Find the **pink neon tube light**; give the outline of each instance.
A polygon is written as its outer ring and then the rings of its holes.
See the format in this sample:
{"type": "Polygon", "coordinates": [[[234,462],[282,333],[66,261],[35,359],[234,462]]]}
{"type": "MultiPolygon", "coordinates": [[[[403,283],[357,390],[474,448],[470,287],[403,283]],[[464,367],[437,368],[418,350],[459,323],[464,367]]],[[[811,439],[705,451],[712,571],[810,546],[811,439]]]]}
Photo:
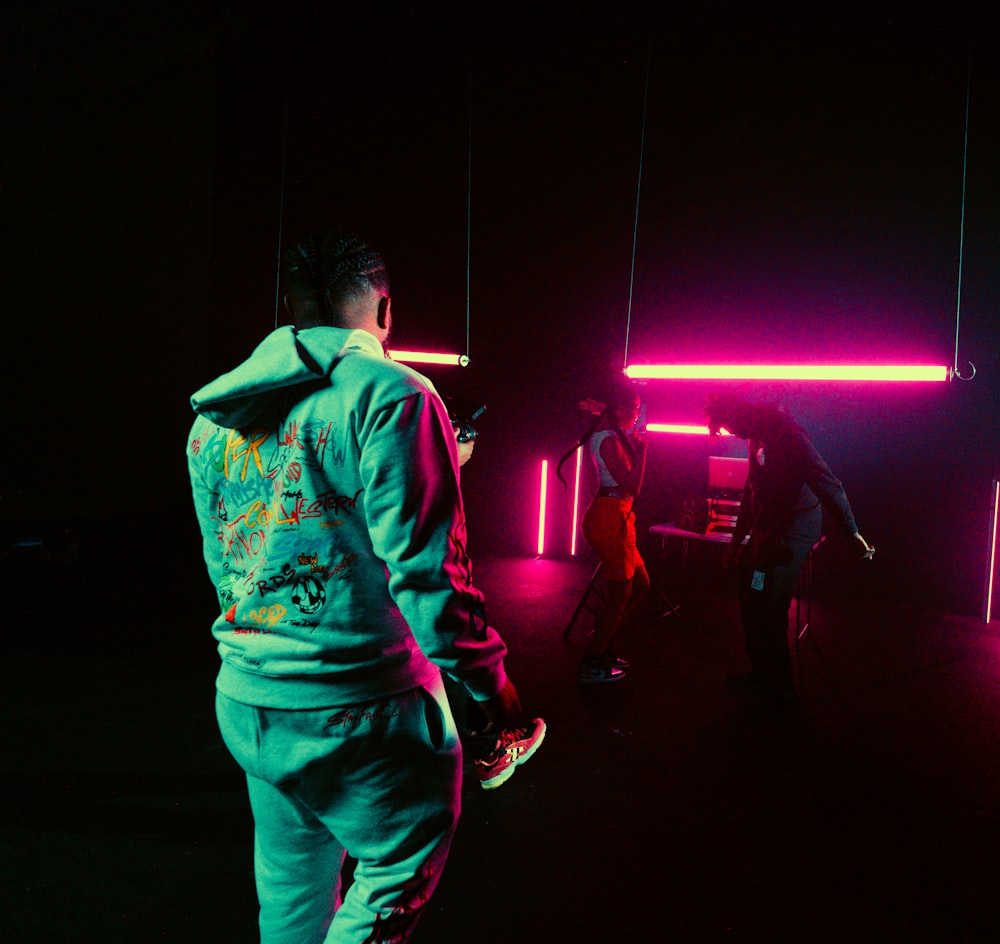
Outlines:
{"type": "Polygon", "coordinates": [[[574,488],[571,545],[571,556],[576,556],[579,507],[581,472],[581,464],[583,449],[582,446],[577,450],[576,459],[575,482],[574,488]]]}
{"type": "MultiPolygon", "coordinates": [[[[706,424],[699,425],[695,424],[653,423],[648,423],[646,427],[647,431],[651,433],[666,433],[700,435],[709,435],[709,430],[706,424]]],[[[725,430],[720,430],[719,436],[731,436],[732,434],[725,430]]]]}
{"type": "Polygon", "coordinates": [[[466,367],[470,362],[469,356],[462,354],[423,352],[403,350],[390,350],[389,354],[393,360],[406,363],[416,363],[448,365],[466,367]]]}
{"type": "Polygon", "coordinates": [[[540,557],[544,552],[546,507],[548,460],[542,460],[541,466],[539,507],[537,553],[540,557]]]}
{"type": "Polygon", "coordinates": [[[1000,480],[993,479],[992,483],[989,534],[989,543],[987,569],[984,592],[983,623],[989,623],[991,619],[992,601],[994,582],[994,575],[996,560],[996,552],[998,525],[998,515],[1000,515],[1000,480]]]}
{"type": "Polygon", "coordinates": [[[867,381],[947,381],[950,376],[950,367],[934,365],[772,365],[750,364],[743,365],[709,364],[659,364],[655,365],[630,365],[625,370],[625,375],[632,379],[748,380],[867,381]]]}

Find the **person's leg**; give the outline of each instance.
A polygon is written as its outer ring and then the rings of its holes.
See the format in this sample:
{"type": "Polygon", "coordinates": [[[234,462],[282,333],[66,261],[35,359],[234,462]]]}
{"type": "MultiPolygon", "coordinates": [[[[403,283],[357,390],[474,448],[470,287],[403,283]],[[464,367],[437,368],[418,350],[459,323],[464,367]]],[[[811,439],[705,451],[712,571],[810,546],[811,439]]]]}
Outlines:
{"type": "Polygon", "coordinates": [[[351,855],[358,859],[353,881],[334,919],[327,938],[328,944],[341,941],[407,940],[441,877],[461,809],[461,751],[442,684],[430,689],[416,689],[397,700],[398,714],[390,719],[378,751],[363,744],[349,766],[341,771],[342,779],[334,799],[335,816],[330,824],[351,855]]]}
{"type": "Polygon", "coordinates": [[[634,575],[631,582],[631,588],[626,608],[624,613],[624,617],[628,617],[636,608],[645,596],[649,589],[651,584],[650,577],[644,563],[636,567],[634,575]]]}
{"type": "Polygon", "coordinates": [[[751,565],[741,567],[739,574],[739,601],[745,636],[746,651],[752,667],[752,678],[747,681],[751,687],[783,697],[795,692],[788,638],[788,614],[799,573],[813,543],[811,533],[792,535],[783,541],[775,554],[778,561],[764,571],[757,570],[751,565]]]}
{"type": "Polygon", "coordinates": [[[441,680],[430,689],[418,689],[368,705],[301,711],[282,711],[244,707],[220,696],[220,723],[227,745],[247,772],[256,829],[256,861],[262,944],[317,944],[324,941],[406,940],[439,880],[460,810],[461,748],[441,680]],[[354,880],[339,908],[340,871],[345,852],[358,860],[354,880]]]}
{"type": "Polygon", "coordinates": [[[767,620],[762,589],[762,575],[751,566],[742,563],[737,571],[738,595],[742,627],[744,632],[744,648],[751,667],[750,677],[735,676],[731,681],[749,687],[762,687],[766,682],[766,652],[767,620]]]}
{"type": "Polygon", "coordinates": [[[624,614],[630,595],[631,581],[607,579],[607,602],[598,615],[595,624],[595,628],[585,652],[588,657],[597,657],[604,654],[624,614]]]}
{"type": "Polygon", "coordinates": [[[586,648],[580,669],[579,682],[584,683],[598,683],[618,680],[624,677],[624,668],[619,665],[612,665],[607,650],[626,609],[631,590],[633,565],[631,553],[627,551],[628,537],[628,510],[620,500],[596,498],[590,505],[583,519],[583,534],[589,545],[599,556],[606,585],[607,598],[595,621],[595,628],[586,648]]]}
{"type": "Polygon", "coordinates": [[[254,860],[255,878],[260,909],[259,922],[262,944],[321,944],[341,903],[341,873],[346,851],[319,819],[290,793],[248,774],[248,788],[255,825],[254,860]]]}
{"type": "Polygon", "coordinates": [[[787,552],[769,574],[769,584],[765,597],[765,615],[767,656],[770,676],[780,695],[786,696],[795,691],[788,635],[788,622],[790,607],[804,562],[818,535],[815,537],[807,530],[802,533],[796,532],[790,533],[783,544],[787,552]]]}
{"type": "MultiPolygon", "coordinates": [[[[272,765],[262,751],[262,729],[274,732],[269,717],[273,712],[242,704],[217,694],[217,715],[223,738],[230,751],[246,773],[249,797],[255,825],[254,846],[254,867],[260,910],[259,920],[262,944],[321,944],[340,901],[341,871],[346,852],[324,824],[294,796],[294,779],[279,786],[267,781],[272,765]]],[[[304,713],[282,711],[279,716],[292,720],[304,713]]],[[[291,753],[292,741],[286,737],[283,744],[291,753]]],[[[267,749],[274,747],[274,737],[268,736],[267,749]]],[[[279,747],[279,761],[284,751],[279,747]]]]}
{"type": "Polygon", "coordinates": [[[788,627],[788,615],[791,599],[784,591],[773,571],[766,575],[765,585],[772,584],[760,594],[757,609],[754,670],[764,681],[768,689],[776,694],[781,695],[794,689],[787,635],[788,627]]]}

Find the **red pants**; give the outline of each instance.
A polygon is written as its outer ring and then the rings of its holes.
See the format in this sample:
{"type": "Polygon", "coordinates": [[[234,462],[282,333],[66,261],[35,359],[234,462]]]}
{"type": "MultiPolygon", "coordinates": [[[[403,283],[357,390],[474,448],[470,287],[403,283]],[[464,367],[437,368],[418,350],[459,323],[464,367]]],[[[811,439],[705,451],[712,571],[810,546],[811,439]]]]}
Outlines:
{"type": "Polygon", "coordinates": [[[598,496],[594,498],[584,515],[582,526],[584,538],[600,559],[606,579],[616,581],[628,581],[632,579],[637,568],[643,567],[644,563],[637,549],[636,542],[635,516],[632,510],[632,500],[598,496]]]}

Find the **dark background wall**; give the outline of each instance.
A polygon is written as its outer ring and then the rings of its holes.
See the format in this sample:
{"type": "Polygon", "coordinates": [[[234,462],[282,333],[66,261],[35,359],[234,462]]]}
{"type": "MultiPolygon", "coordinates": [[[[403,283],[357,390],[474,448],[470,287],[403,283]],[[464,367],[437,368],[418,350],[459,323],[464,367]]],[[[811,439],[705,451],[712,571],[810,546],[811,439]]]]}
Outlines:
{"type": "MultiPolygon", "coordinates": [[[[393,276],[398,347],[465,347],[468,309],[471,367],[427,370],[442,392],[485,401],[476,457],[463,473],[474,551],[533,554],[536,468],[570,448],[585,423],[576,406],[628,360],[954,361],[958,365],[975,380],[928,385],[782,384],[741,386],[744,394],[786,403],[845,482],[863,531],[879,550],[871,585],[888,595],[979,612],[991,481],[1000,473],[998,370],[998,86],[991,28],[983,4],[772,5],[764,12],[710,3],[689,14],[645,4],[456,4],[429,12],[392,5],[247,4],[100,9],[64,2],[15,6],[2,41],[9,130],[0,198],[9,238],[3,264],[9,330],[4,379],[9,418],[1,496],[8,574],[34,536],[72,546],[46,559],[66,583],[83,572],[95,607],[170,605],[182,622],[204,598],[182,456],[192,390],[242,359],[275,323],[277,242],[318,225],[354,226],[383,248],[393,276]]],[[[661,436],[652,443],[639,525],[668,519],[681,498],[701,488],[709,451],[736,449],[699,438],[661,436]]],[[[698,422],[712,383],[652,383],[645,388],[650,420],[698,422]]],[[[567,500],[553,492],[556,523],[567,500]]]]}

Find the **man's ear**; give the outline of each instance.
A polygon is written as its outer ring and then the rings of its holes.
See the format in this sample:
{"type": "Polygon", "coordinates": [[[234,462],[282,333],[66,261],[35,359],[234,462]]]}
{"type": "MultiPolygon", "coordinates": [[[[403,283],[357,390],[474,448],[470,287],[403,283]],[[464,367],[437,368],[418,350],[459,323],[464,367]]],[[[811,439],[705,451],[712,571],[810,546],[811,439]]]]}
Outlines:
{"type": "Polygon", "coordinates": [[[377,321],[378,327],[383,330],[388,331],[391,329],[392,318],[391,311],[391,299],[387,296],[381,296],[378,305],[377,321]]]}

